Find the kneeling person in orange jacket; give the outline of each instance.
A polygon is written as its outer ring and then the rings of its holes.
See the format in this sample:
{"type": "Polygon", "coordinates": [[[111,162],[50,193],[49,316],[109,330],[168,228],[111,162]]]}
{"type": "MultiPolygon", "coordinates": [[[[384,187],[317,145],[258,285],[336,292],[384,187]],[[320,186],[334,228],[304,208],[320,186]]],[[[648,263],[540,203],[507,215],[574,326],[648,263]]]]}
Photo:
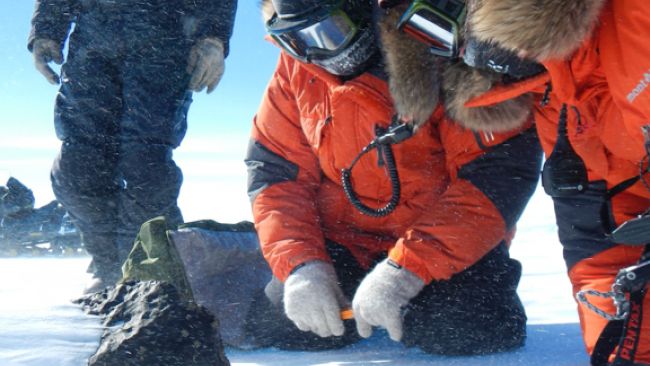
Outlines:
{"type": "MultiPolygon", "coordinates": [[[[647,45],[650,38],[650,23],[646,0],[550,1],[524,0],[469,0],[464,60],[467,64],[480,69],[504,72],[537,61],[545,67],[539,74],[495,86],[490,90],[474,88],[456,108],[457,115],[480,113],[480,109],[510,100],[535,109],[536,129],[547,156],[543,176],[544,189],[553,198],[561,243],[574,293],[580,302],[579,313],[586,348],[592,357],[592,365],[604,365],[611,361],[618,365],[650,365],[650,317],[645,310],[650,304],[644,288],[643,269],[650,265],[650,218],[647,214],[650,207],[650,192],[648,162],[650,155],[650,50],[647,45]],[[620,320],[607,321],[615,316],[625,318],[625,324],[620,320]],[[617,295],[618,309],[611,295],[617,295]],[[590,296],[595,291],[604,297],[590,296]]],[[[422,5],[425,1],[408,1],[409,11],[404,11],[405,19],[416,9],[427,11],[422,5]]],[[[419,24],[418,29],[436,29],[419,24]]],[[[484,130],[495,128],[490,124],[485,124],[484,130]]]]}
{"type": "MultiPolygon", "coordinates": [[[[508,133],[480,134],[473,131],[487,117],[508,123],[529,124],[529,110],[512,111],[507,105],[493,108],[492,114],[456,122],[445,115],[439,92],[445,70],[450,67],[446,60],[430,53],[427,48],[391,29],[395,14],[380,15],[377,29],[373,17],[373,1],[266,0],[262,5],[267,31],[282,50],[277,68],[268,86],[255,120],[246,160],[249,171],[249,193],[261,249],[275,276],[252,309],[266,322],[252,325],[258,344],[288,349],[321,349],[345,346],[371,334],[374,326],[385,328],[392,339],[434,354],[484,354],[521,347],[525,342],[526,316],[516,291],[521,272],[521,264],[509,257],[508,249],[517,221],[536,186],[542,152],[530,125],[508,133]],[[352,306],[355,322],[342,322],[340,311],[352,306]],[[430,68],[413,61],[418,53],[430,68]]],[[[478,73],[456,83],[493,82],[501,75],[478,73]]]]}

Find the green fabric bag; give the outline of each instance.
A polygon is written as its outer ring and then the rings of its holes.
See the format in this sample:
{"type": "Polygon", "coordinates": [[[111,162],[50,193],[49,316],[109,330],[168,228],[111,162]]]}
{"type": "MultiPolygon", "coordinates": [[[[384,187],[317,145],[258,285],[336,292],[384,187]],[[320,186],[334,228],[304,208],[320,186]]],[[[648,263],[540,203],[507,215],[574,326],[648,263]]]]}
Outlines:
{"type": "Polygon", "coordinates": [[[163,216],[159,216],[148,221],[142,225],[127,259],[122,267],[123,276],[120,282],[135,280],[145,281],[150,280],[156,280],[168,282],[174,286],[183,300],[187,302],[194,302],[194,298],[183,263],[173,243],[169,238],[168,232],[177,228],[169,226],[163,216]]]}
{"type": "Polygon", "coordinates": [[[150,280],[164,281],[170,283],[178,290],[181,297],[184,301],[191,302],[195,300],[184,263],[170,235],[173,231],[186,228],[197,228],[216,232],[254,232],[254,225],[250,222],[244,221],[234,224],[225,224],[210,220],[200,220],[181,224],[176,227],[168,225],[164,217],[160,216],[147,221],[142,225],[131,250],[122,268],[123,275],[120,282],[135,280],[145,281],[150,280]]]}

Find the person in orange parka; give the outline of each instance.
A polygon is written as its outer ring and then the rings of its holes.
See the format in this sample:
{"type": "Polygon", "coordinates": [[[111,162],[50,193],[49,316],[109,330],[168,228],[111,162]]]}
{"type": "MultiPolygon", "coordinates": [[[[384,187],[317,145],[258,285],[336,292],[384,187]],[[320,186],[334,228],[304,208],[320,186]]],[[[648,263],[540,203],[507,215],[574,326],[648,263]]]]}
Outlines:
{"type": "MultiPolygon", "coordinates": [[[[547,156],[543,177],[544,188],[553,197],[559,233],[574,294],[589,290],[605,293],[610,291],[619,270],[638,263],[645,252],[645,245],[631,245],[650,243],[650,235],[639,243],[633,243],[631,237],[618,239],[610,233],[621,224],[642,214],[650,208],[650,191],[648,169],[649,140],[644,130],[650,126],[650,19],[647,0],[540,1],[536,0],[470,0],[466,26],[467,38],[477,41],[473,44],[487,46],[464,50],[474,56],[497,50],[516,53],[520,57],[541,62],[547,71],[543,74],[514,83],[495,87],[490,91],[475,89],[456,103],[454,116],[461,119],[463,115],[514,97],[529,104],[526,95],[535,96],[535,121],[540,140],[547,156]]],[[[627,336],[617,348],[619,365],[650,364],[650,315],[633,309],[628,319],[627,336]]],[[[620,335],[601,335],[609,321],[582,302],[578,308],[585,344],[594,364],[606,362],[620,335]],[[599,337],[613,342],[609,349],[599,346],[599,337]]],[[[612,299],[587,296],[588,302],[611,315],[617,312],[612,299]]],[[[647,308],[650,298],[646,297],[641,304],[647,308]]],[[[470,63],[487,57],[474,57],[470,63]]],[[[486,125],[487,130],[500,126],[486,125]]],[[[650,234],[650,228],[645,227],[645,234],[650,234]]],[[[490,65],[474,64],[480,68],[490,65]]]]}
{"type": "MultiPolygon", "coordinates": [[[[256,116],[246,160],[249,172],[249,193],[261,249],[275,276],[252,311],[268,321],[253,327],[258,344],[288,349],[319,349],[344,346],[371,334],[374,326],[386,328],[391,338],[436,354],[485,354],[521,347],[525,342],[526,316],[516,291],[521,272],[520,263],[509,257],[508,248],[517,221],[536,186],[542,153],[530,123],[530,110],[510,108],[510,101],[492,109],[490,117],[523,125],[518,131],[483,135],[470,130],[470,121],[454,121],[445,116],[438,94],[447,62],[391,28],[395,14],[383,16],[377,32],[372,21],[373,0],[325,1],[303,0],[275,0],[262,2],[266,29],[283,50],[256,116]],[[392,127],[413,135],[398,143],[362,150],[392,127]],[[351,305],[355,322],[344,322],[338,314],[351,305]],[[381,33],[383,59],[376,33],[381,33]]],[[[475,71],[464,83],[490,83],[501,75],[475,71]]]]}

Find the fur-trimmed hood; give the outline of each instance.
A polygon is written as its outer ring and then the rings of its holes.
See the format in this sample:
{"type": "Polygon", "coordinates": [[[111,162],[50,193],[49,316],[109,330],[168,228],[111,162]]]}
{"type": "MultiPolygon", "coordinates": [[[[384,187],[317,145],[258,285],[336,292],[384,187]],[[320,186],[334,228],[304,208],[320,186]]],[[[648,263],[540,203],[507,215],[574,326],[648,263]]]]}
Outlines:
{"type": "Polygon", "coordinates": [[[391,9],[379,13],[377,19],[382,51],[391,95],[397,112],[404,122],[413,123],[416,128],[427,122],[429,118],[439,103],[440,86],[442,82],[442,72],[446,63],[445,59],[434,55],[429,51],[427,46],[400,31],[396,28],[399,18],[406,8],[407,4],[401,4],[391,9]]]}
{"type": "Polygon", "coordinates": [[[476,131],[501,132],[518,128],[528,121],[532,108],[532,98],[527,95],[494,105],[477,108],[468,108],[464,106],[467,101],[488,91],[503,79],[503,75],[491,71],[474,69],[467,66],[461,60],[451,63],[445,58],[433,55],[426,45],[414,39],[396,28],[399,18],[409,4],[402,3],[380,13],[378,20],[381,42],[388,75],[391,95],[397,112],[404,119],[413,123],[417,127],[427,121],[439,102],[443,103],[447,116],[463,127],[476,131]]]}
{"type": "Polygon", "coordinates": [[[469,12],[467,22],[468,28],[472,36],[482,41],[493,41],[502,47],[516,52],[522,56],[542,62],[551,59],[563,59],[569,56],[589,37],[591,32],[596,25],[605,0],[468,0],[469,12]]]}

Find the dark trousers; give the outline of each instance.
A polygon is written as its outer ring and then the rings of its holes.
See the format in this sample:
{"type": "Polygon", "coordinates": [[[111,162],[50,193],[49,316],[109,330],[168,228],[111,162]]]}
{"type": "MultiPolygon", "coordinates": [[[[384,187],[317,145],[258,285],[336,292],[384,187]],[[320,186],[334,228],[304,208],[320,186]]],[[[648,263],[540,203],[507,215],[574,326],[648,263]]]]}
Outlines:
{"type": "MultiPolygon", "coordinates": [[[[523,346],[526,336],[526,314],[516,291],[521,274],[521,264],[510,258],[505,245],[501,244],[470,268],[446,281],[436,281],[425,287],[421,293],[412,300],[405,310],[403,343],[410,347],[417,346],[427,353],[445,355],[465,355],[486,354],[504,351],[523,346]]],[[[280,349],[317,351],[344,347],[360,340],[353,320],[345,321],[346,330],[343,336],[322,338],[310,332],[302,332],[285,316],[282,305],[274,306],[264,294],[260,293],[253,303],[245,329],[257,345],[264,347],[276,347],[280,349]]],[[[328,243],[328,250],[335,266],[342,290],[348,298],[352,300],[355,290],[367,272],[360,268],[346,248],[333,243],[328,243]]]]}
{"type": "Polygon", "coordinates": [[[189,77],[185,70],[191,42],[185,38],[178,13],[161,10],[154,6],[139,8],[141,2],[89,2],[82,10],[70,40],[67,60],[62,69],[62,83],[55,105],[55,129],[63,145],[52,169],[51,176],[54,193],[70,214],[82,235],[84,244],[91,255],[98,275],[112,280],[119,275],[119,266],[126,257],[141,223],[153,217],[165,214],[173,224],[183,220],[177,202],[182,180],[181,171],[173,161],[172,150],[182,142],[187,126],[186,115],[192,99],[187,87],[189,77]]]}

